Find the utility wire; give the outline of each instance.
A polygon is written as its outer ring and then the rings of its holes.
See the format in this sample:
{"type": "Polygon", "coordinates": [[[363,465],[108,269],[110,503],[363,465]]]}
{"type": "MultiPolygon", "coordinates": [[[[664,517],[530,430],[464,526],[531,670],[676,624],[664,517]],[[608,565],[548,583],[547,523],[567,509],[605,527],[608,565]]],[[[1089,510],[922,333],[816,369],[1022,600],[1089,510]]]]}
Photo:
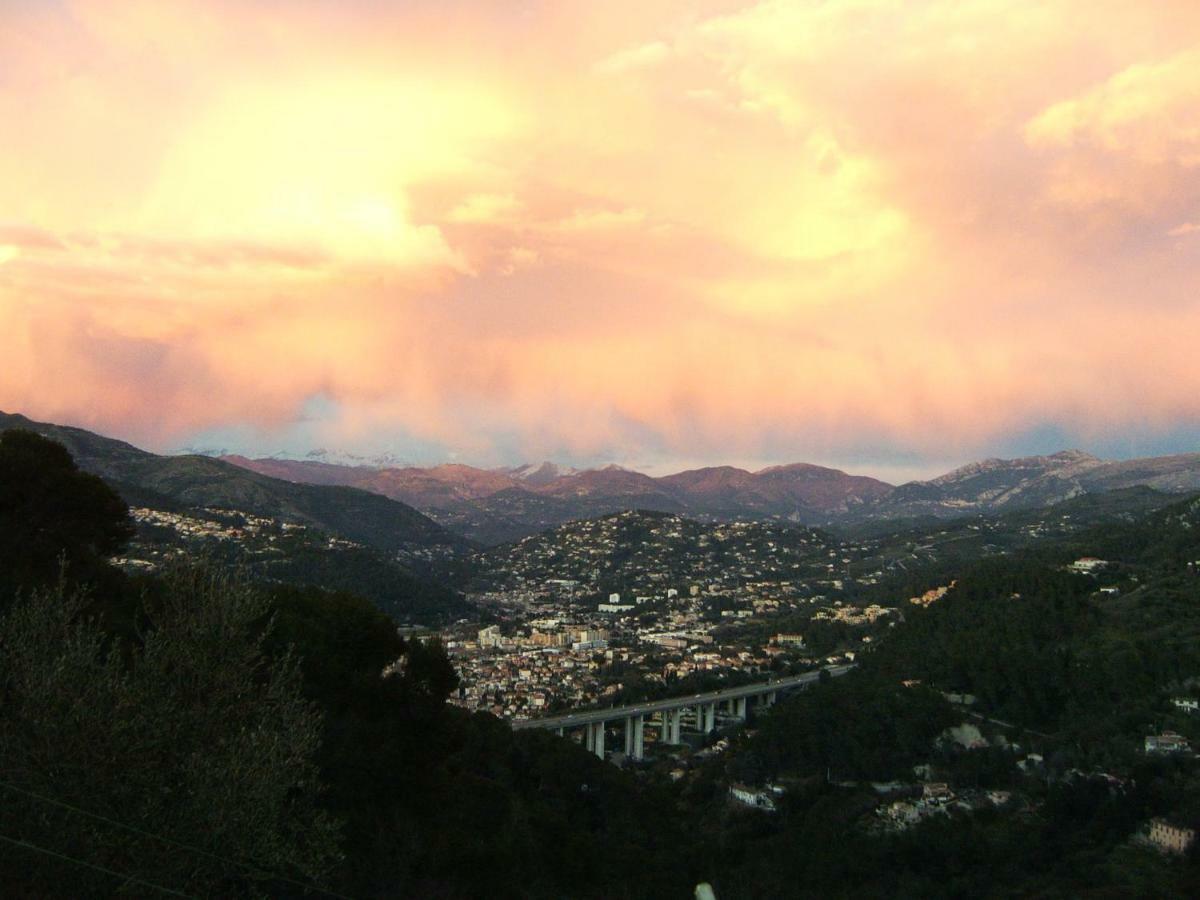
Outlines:
{"type": "Polygon", "coordinates": [[[36,793],[1,780],[0,786],[33,799],[56,806],[130,832],[224,863],[238,867],[258,876],[263,876],[342,900],[354,900],[349,897],[313,884],[299,881],[279,874],[267,871],[253,864],[231,859],[201,848],[132,826],[59,800],[36,793]]]}
{"type": "Polygon", "coordinates": [[[142,885],[168,895],[186,898],[186,900],[198,900],[192,896],[170,888],[132,876],[128,875],[52,850],[36,845],[24,840],[16,839],[0,834],[0,840],[13,845],[91,869],[117,878],[126,883],[142,885]]]}

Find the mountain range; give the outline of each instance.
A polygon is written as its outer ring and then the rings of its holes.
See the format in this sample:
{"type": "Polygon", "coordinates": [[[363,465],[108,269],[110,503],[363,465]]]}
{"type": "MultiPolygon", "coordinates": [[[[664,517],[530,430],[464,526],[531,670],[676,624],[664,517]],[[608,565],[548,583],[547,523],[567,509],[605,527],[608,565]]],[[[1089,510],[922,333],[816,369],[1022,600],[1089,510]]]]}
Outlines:
{"type": "Polygon", "coordinates": [[[341,464],[319,461],[334,455],[319,453],[302,460],[189,454],[163,457],[82,429],[32,421],[24,416],[0,412],[0,429],[28,428],[64,443],[82,468],[109,480],[131,504],[166,509],[194,507],[230,508],[302,523],[388,552],[459,551],[471,541],[486,544],[504,543],[575,520],[633,509],[683,514],[700,519],[783,520],[809,525],[853,525],[870,521],[989,514],[1047,507],[1077,497],[1139,486],[1170,494],[1200,491],[1200,453],[1110,462],[1077,450],[1007,460],[989,459],[964,466],[933,479],[898,485],[804,462],[751,471],[729,466],[708,467],[657,477],[613,465],[581,471],[546,462],[494,470],[454,463],[428,467],[341,464]]]}
{"type": "Polygon", "coordinates": [[[975,462],[928,481],[915,481],[897,486],[869,477],[804,463],[771,467],[754,472],[730,466],[709,467],[656,477],[615,466],[580,471],[560,468],[551,463],[506,469],[482,469],[460,464],[404,468],[339,466],[296,460],[225,457],[231,463],[267,475],[300,483],[343,484],[373,491],[418,508],[451,529],[487,545],[509,541],[577,519],[593,517],[633,508],[718,519],[782,519],[810,525],[853,524],[871,520],[991,514],[1050,506],[1078,496],[1142,486],[1166,493],[1200,492],[1200,453],[1121,461],[1107,461],[1074,449],[1049,455],[975,462]]]}
{"type": "Polygon", "coordinates": [[[32,421],[24,416],[0,412],[0,431],[15,428],[28,429],[66,445],[79,467],[103,478],[117,490],[130,505],[177,511],[192,507],[226,508],[303,524],[391,553],[418,554],[433,547],[451,551],[466,549],[467,542],[412,507],[372,491],[341,485],[335,478],[326,483],[302,483],[270,477],[220,459],[199,455],[161,456],[82,429],[32,421]]]}

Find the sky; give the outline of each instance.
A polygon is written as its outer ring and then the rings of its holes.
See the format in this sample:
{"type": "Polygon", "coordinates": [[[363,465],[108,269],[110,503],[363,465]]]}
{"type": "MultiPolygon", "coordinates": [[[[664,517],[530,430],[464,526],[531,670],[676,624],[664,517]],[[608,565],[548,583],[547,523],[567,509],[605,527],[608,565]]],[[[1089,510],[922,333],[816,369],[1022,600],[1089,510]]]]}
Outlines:
{"type": "Polygon", "coordinates": [[[159,451],[208,446],[256,454],[326,447],[428,463],[617,462],[659,472],[701,464],[812,461],[895,479],[937,472],[968,459],[1079,447],[1111,458],[1200,450],[1200,5],[1191,0],[1012,2],[1008,0],[821,0],[745,2],[383,0],[0,0],[0,409],[89,428],[159,451]]]}

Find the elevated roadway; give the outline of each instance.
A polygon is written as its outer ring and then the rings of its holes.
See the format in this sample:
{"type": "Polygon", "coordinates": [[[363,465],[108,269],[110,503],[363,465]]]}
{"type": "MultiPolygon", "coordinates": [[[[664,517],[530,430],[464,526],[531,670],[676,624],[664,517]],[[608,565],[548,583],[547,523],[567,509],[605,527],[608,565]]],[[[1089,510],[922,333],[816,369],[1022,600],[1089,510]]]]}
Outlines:
{"type": "Polygon", "coordinates": [[[684,712],[691,716],[696,730],[707,734],[715,729],[718,706],[723,706],[729,715],[745,720],[751,702],[759,708],[772,705],[780,692],[804,688],[818,680],[825,671],[832,677],[838,677],[853,669],[853,665],[826,667],[812,672],[714,691],[601,709],[579,711],[541,718],[512,721],[511,726],[514,730],[549,729],[565,735],[566,730],[585,729],[584,740],[587,749],[604,758],[606,729],[612,722],[624,723],[626,756],[641,760],[644,752],[644,727],[649,716],[658,716],[662,743],[680,744],[684,712]]]}

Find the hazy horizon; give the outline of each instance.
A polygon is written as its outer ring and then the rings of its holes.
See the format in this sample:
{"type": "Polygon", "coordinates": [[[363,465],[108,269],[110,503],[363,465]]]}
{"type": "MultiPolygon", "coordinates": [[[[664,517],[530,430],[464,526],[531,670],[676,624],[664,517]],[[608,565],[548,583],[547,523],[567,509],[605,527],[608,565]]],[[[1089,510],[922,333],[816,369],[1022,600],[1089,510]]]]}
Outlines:
{"type": "MultiPolygon", "coordinates": [[[[972,458],[936,460],[922,464],[886,464],[875,462],[848,462],[796,456],[771,460],[730,458],[726,459],[706,459],[640,460],[636,458],[579,460],[572,462],[550,459],[516,459],[499,462],[465,458],[454,455],[421,459],[407,458],[393,450],[384,449],[368,451],[344,447],[311,447],[288,449],[266,443],[258,446],[229,446],[218,444],[201,444],[154,448],[140,445],[135,439],[116,433],[101,432],[103,436],[126,441],[149,451],[169,455],[196,453],[207,455],[237,455],[258,459],[264,458],[371,465],[383,460],[387,466],[427,468],[444,464],[461,464],[484,470],[509,469],[525,465],[536,466],[549,463],[568,469],[589,470],[612,465],[657,477],[714,466],[730,466],[753,472],[776,466],[804,463],[840,470],[851,475],[869,476],[892,484],[931,479],[963,466],[991,458],[1009,459],[1074,450],[1111,460],[1173,455],[1169,452],[1110,455],[1094,452],[1084,447],[1062,446],[1026,454],[987,454],[972,458]]],[[[74,427],[88,427],[78,422],[63,421],[50,423],[74,427]]],[[[4,412],[28,415],[18,410],[0,410],[4,412]]]]}

